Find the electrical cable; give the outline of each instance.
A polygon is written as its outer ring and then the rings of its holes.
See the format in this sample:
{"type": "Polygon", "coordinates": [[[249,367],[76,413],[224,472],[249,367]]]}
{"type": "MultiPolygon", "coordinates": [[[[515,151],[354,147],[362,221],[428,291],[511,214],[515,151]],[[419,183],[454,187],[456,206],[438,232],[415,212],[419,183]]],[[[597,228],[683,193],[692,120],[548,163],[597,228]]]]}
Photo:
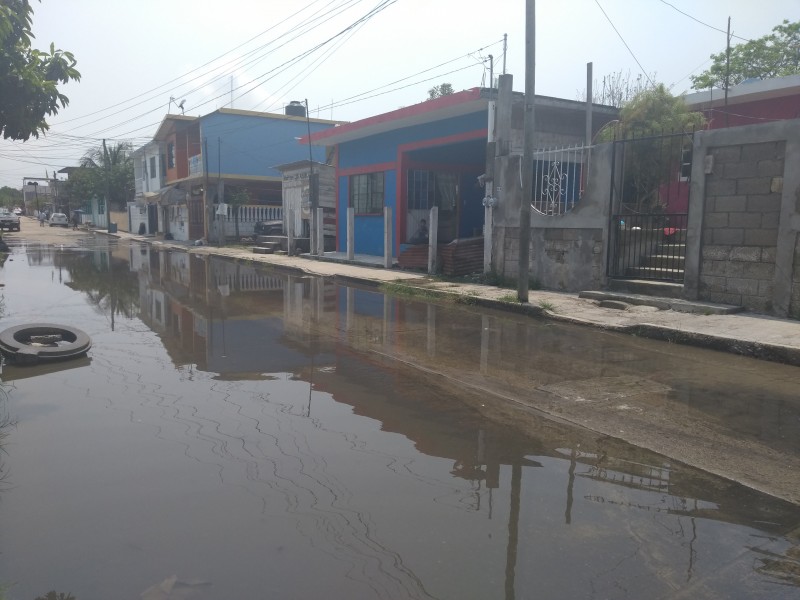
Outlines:
{"type": "MultiPolygon", "coordinates": [[[[702,25],[719,32],[727,35],[727,31],[713,26],[700,20],[693,16],[679,9],[675,6],[665,0],[658,0],[668,6],[672,8],[676,11],[693,20],[702,25]]],[[[730,36],[747,42],[752,42],[753,40],[732,34],[730,36]]]]}
{"type": "Polygon", "coordinates": [[[597,5],[624,45],[641,70],[644,75],[648,80],[653,87],[655,84],[652,80],[639,61],[610,18],[600,4],[598,0],[594,0],[597,5]]]}

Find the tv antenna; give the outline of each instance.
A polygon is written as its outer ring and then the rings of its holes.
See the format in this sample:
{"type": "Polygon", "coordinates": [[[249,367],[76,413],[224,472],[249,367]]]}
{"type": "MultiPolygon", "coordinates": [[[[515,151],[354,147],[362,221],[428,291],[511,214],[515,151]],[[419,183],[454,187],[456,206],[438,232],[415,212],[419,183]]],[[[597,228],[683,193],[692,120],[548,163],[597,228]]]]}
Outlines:
{"type": "Polygon", "coordinates": [[[170,96],[168,108],[168,113],[171,106],[173,103],[181,110],[181,114],[184,115],[185,113],[184,111],[185,99],[183,99],[178,103],[174,97],[170,96]]]}

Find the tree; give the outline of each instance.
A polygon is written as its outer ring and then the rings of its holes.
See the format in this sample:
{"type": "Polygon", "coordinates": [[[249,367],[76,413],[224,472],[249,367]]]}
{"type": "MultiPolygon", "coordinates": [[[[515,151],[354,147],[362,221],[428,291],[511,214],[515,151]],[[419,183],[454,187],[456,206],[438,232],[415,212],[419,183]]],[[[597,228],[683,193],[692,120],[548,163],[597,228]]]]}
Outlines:
{"type": "Polygon", "coordinates": [[[21,190],[13,188],[4,185],[0,190],[0,206],[8,208],[12,208],[16,206],[22,206],[23,200],[23,194],[21,190]]]}
{"type": "Polygon", "coordinates": [[[455,92],[451,84],[447,83],[442,83],[442,84],[435,86],[428,91],[428,99],[430,100],[438,98],[442,96],[451,95],[455,92]]]}
{"type": "Polygon", "coordinates": [[[80,80],[80,73],[75,69],[76,61],[71,53],[56,49],[51,42],[49,51],[44,52],[31,48],[32,33],[31,28],[33,11],[29,0],[0,0],[0,128],[5,139],[28,140],[31,136],[37,137],[49,129],[45,117],[57,115],[59,109],[67,106],[70,99],[58,90],[58,85],[80,80]]]}
{"type": "Polygon", "coordinates": [[[690,112],[682,97],[674,97],[663,84],[659,84],[640,92],[621,107],[619,120],[610,124],[598,134],[598,139],[603,140],[639,138],[632,141],[625,152],[624,179],[622,186],[623,203],[638,212],[657,211],[661,205],[660,186],[674,176],[682,163],[686,152],[691,150],[691,137],[686,134],[704,125],[705,120],[701,113],[690,112]]]}
{"type": "Polygon", "coordinates": [[[71,173],[67,185],[67,191],[70,198],[80,201],[85,201],[93,197],[106,198],[118,210],[124,210],[128,201],[132,200],[135,187],[131,144],[118,143],[106,149],[102,146],[90,151],[80,160],[79,168],[71,173]]]}
{"type": "Polygon", "coordinates": [[[748,79],[765,79],[792,75],[800,73],[800,21],[794,22],[784,21],[772,29],[772,33],[751,41],[733,46],[730,51],[729,72],[727,66],[726,51],[710,55],[713,62],[711,67],[699,75],[691,77],[693,89],[723,88],[737,84],[748,79]]]}
{"type": "Polygon", "coordinates": [[[702,114],[689,111],[687,106],[681,96],[673,96],[663,84],[657,84],[638,93],[622,106],[619,120],[611,123],[598,135],[599,139],[606,141],[628,137],[635,135],[650,135],[666,133],[688,132],[703,126],[705,121],[702,114]]]}
{"type": "MultiPolygon", "coordinates": [[[[592,102],[619,108],[629,101],[638,94],[654,86],[655,72],[648,77],[640,73],[636,78],[632,79],[630,71],[624,73],[621,71],[603,76],[601,83],[594,79],[593,85],[592,102]]],[[[585,88],[576,99],[583,102],[587,96],[585,88]]]]}

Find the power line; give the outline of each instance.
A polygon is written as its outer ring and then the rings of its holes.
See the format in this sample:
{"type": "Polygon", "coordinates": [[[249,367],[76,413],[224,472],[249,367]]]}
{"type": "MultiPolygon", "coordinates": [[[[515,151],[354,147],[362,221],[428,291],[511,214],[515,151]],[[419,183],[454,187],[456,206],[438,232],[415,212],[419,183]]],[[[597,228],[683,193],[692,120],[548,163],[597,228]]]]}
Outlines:
{"type": "MultiPolygon", "coordinates": [[[[689,14],[681,10],[672,4],[664,0],[659,0],[664,4],[672,8],[676,11],[685,16],[704,26],[719,32],[727,35],[727,31],[716,27],[704,22],[689,14]]],[[[732,34],[731,33],[731,37],[736,38],[742,40],[746,42],[752,42],[753,40],[732,34]]]]}
{"type": "Polygon", "coordinates": [[[616,27],[600,4],[599,0],[595,0],[595,2],[624,45],[639,67],[641,71],[648,80],[651,85],[655,86],[655,84],[650,77],[641,64],[616,27]]]}

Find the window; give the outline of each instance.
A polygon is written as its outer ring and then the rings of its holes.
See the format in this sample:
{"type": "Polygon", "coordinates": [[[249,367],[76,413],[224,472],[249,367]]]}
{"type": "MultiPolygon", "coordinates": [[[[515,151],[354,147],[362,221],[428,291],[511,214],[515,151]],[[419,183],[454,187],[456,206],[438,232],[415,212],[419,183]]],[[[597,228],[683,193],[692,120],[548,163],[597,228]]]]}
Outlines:
{"type": "Polygon", "coordinates": [[[156,158],[155,156],[151,156],[149,160],[150,160],[150,172],[149,174],[150,178],[155,178],[157,173],[156,168],[156,158]]]}
{"type": "Polygon", "coordinates": [[[175,168],[175,147],[173,143],[169,143],[167,150],[167,169],[171,169],[175,168]]]}
{"type": "Polygon", "coordinates": [[[349,183],[349,206],[355,209],[356,214],[381,214],[384,204],[384,184],[385,178],[383,172],[371,173],[351,176],[349,183]]]}
{"type": "Polygon", "coordinates": [[[692,164],[692,147],[684,147],[681,152],[681,162],[679,178],[680,181],[688,181],[690,180],[692,164]]]}
{"type": "Polygon", "coordinates": [[[408,209],[413,210],[418,209],[427,210],[434,206],[438,206],[440,211],[451,211],[455,210],[458,191],[458,176],[454,173],[438,172],[422,170],[408,170],[408,209]]]}

